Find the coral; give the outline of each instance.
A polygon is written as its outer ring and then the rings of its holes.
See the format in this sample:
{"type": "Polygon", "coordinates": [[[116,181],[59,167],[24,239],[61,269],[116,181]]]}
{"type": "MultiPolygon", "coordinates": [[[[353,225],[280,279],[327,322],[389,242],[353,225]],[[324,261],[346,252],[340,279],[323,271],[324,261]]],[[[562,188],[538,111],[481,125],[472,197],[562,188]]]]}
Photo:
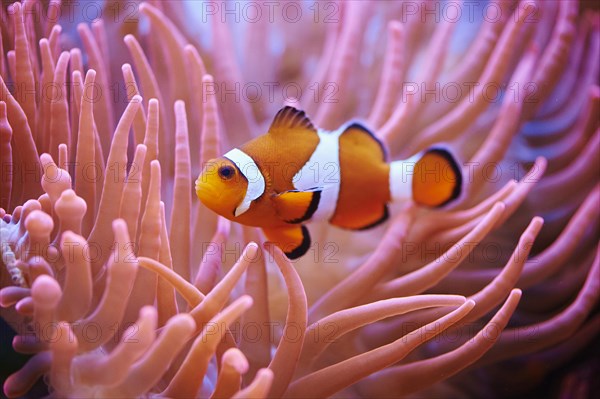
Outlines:
{"type": "Polygon", "coordinates": [[[0,50],[0,153],[3,160],[0,193],[1,316],[16,332],[11,348],[31,357],[3,383],[7,397],[25,396],[39,378],[54,397],[395,397],[404,396],[503,397],[527,394],[558,374],[554,387],[563,394],[591,391],[592,378],[583,367],[592,361],[585,353],[599,335],[600,255],[598,243],[599,197],[598,69],[600,30],[598,13],[575,1],[541,2],[481,2],[476,10],[497,10],[497,17],[451,17],[449,6],[467,11],[467,3],[348,2],[285,3],[305,16],[291,23],[291,14],[243,14],[247,3],[229,3],[246,22],[231,23],[222,3],[109,1],[96,7],[104,15],[90,23],[67,18],[68,3],[28,1],[1,6],[0,50]],[[257,230],[233,224],[209,212],[192,195],[192,181],[206,161],[264,131],[277,109],[288,103],[304,108],[318,126],[331,130],[349,118],[365,118],[396,160],[443,141],[464,161],[465,193],[457,207],[440,210],[419,209],[410,204],[395,205],[389,223],[370,232],[349,232],[318,224],[310,227],[315,244],[304,258],[292,263],[257,230]]]}

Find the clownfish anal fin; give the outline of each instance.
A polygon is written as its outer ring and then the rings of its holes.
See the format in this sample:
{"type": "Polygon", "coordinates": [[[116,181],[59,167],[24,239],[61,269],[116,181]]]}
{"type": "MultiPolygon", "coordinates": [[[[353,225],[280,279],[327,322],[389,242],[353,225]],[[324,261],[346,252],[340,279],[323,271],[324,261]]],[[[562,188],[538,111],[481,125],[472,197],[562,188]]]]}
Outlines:
{"type": "Polygon", "coordinates": [[[310,219],[317,209],[321,198],[321,188],[316,188],[304,191],[292,190],[283,192],[272,197],[275,209],[280,218],[287,223],[298,224],[310,219]]]}
{"type": "Polygon", "coordinates": [[[388,220],[389,216],[389,211],[387,205],[384,205],[382,213],[379,219],[369,224],[360,227],[356,230],[367,230],[378,226],[388,220]]]}
{"type": "Polygon", "coordinates": [[[348,213],[347,215],[339,215],[337,214],[330,220],[331,224],[344,229],[353,230],[367,230],[375,227],[386,221],[389,217],[389,213],[387,205],[383,205],[374,203],[370,206],[364,206],[352,213],[348,213]]]}
{"type": "Polygon", "coordinates": [[[432,207],[441,207],[451,202],[460,196],[462,189],[462,172],[459,164],[452,154],[447,150],[443,148],[433,148],[426,151],[420,159],[416,162],[412,179],[412,189],[414,202],[420,205],[432,207]]]}
{"type": "Polygon", "coordinates": [[[384,144],[365,126],[358,122],[354,122],[346,126],[340,137],[340,142],[343,146],[352,150],[356,150],[361,152],[362,156],[377,160],[385,161],[387,158],[387,152],[384,144]]]}
{"type": "Polygon", "coordinates": [[[298,129],[310,131],[316,133],[317,131],[305,112],[290,106],[286,106],[278,111],[269,129],[269,134],[283,134],[291,129],[298,129]]]}
{"type": "Polygon", "coordinates": [[[308,229],[303,225],[298,226],[288,226],[276,228],[263,228],[263,231],[268,241],[272,242],[282,250],[289,259],[296,259],[304,255],[310,247],[311,241],[308,229]]]}

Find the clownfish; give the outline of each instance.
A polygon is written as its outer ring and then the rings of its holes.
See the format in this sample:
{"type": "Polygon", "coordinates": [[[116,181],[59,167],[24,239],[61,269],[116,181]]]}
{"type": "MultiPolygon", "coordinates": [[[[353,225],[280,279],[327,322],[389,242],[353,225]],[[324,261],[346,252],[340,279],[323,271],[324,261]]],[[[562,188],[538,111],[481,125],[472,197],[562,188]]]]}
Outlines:
{"type": "Polygon", "coordinates": [[[303,111],[287,106],[277,113],[267,133],[229,151],[221,157],[207,162],[195,184],[196,195],[204,205],[221,216],[244,225],[260,227],[268,240],[279,246],[290,259],[298,258],[307,252],[311,244],[309,232],[305,225],[308,221],[325,220],[335,226],[346,229],[363,230],[379,225],[388,218],[387,203],[411,200],[420,206],[441,207],[457,199],[461,195],[462,173],[458,163],[448,150],[434,147],[405,160],[387,163],[385,147],[367,128],[357,122],[350,122],[331,132],[317,129],[303,111]]]}

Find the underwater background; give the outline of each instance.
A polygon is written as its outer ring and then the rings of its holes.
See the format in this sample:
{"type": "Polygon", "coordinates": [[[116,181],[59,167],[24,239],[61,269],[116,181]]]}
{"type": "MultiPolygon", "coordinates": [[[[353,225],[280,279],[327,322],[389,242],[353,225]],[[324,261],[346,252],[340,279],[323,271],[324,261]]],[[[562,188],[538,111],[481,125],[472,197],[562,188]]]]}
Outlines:
{"type": "Polygon", "coordinates": [[[2,167],[0,201],[2,364],[3,393],[8,397],[149,397],[414,397],[418,398],[593,397],[598,390],[600,266],[598,224],[600,215],[599,98],[600,22],[597,1],[107,1],[25,0],[17,3],[2,1],[0,53],[0,150],[2,167]],[[303,109],[320,129],[332,130],[351,119],[363,120],[386,146],[390,160],[404,159],[439,142],[453,150],[462,162],[466,194],[455,207],[439,210],[420,209],[410,204],[394,204],[389,222],[372,230],[355,232],[315,223],[308,226],[314,242],[306,256],[292,262],[265,242],[261,232],[220,218],[202,206],[193,193],[193,183],[205,162],[266,131],[276,112],[285,104],[303,109]]]}

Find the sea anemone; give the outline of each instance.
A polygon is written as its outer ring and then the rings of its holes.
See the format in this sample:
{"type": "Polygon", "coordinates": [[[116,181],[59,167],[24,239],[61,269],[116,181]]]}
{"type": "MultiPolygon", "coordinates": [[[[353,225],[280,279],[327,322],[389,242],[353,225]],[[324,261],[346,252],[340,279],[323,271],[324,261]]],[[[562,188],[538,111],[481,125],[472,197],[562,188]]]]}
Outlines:
{"type": "Polygon", "coordinates": [[[26,0],[2,5],[0,51],[0,147],[2,166],[0,196],[1,280],[0,301],[2,318],[15,332],[11,351],[29,356],[24,364],[11,366],[3,388],[7,397],[49,393],[56,397],[400,397],[504,397],[536,392],[548,396],[548,387],[565,397],[591,395],[597,359],[589,353],[599,335],[600,257],[598,241],[599,199],[598,65],[600,58],[599,13],[576,1],[404,2],[335,1],[329,2],[69,2],[26,0]],[[333,129],[349,119],[363,118],[388,148],[392,159],[401,159],[441,141],[462,159],[466,191],[453,209],[425,210],[408,203],[393,206],[389,222],[370,231],[348,232],[321,223],[309,226],[314,243],[308,254],[292,263],[256,229],[236,225],[211,213],[193,197],[192,181],[208,159],[265,131],[277,109],[286,104],[303,108],[320,128],[333,129]]]}

